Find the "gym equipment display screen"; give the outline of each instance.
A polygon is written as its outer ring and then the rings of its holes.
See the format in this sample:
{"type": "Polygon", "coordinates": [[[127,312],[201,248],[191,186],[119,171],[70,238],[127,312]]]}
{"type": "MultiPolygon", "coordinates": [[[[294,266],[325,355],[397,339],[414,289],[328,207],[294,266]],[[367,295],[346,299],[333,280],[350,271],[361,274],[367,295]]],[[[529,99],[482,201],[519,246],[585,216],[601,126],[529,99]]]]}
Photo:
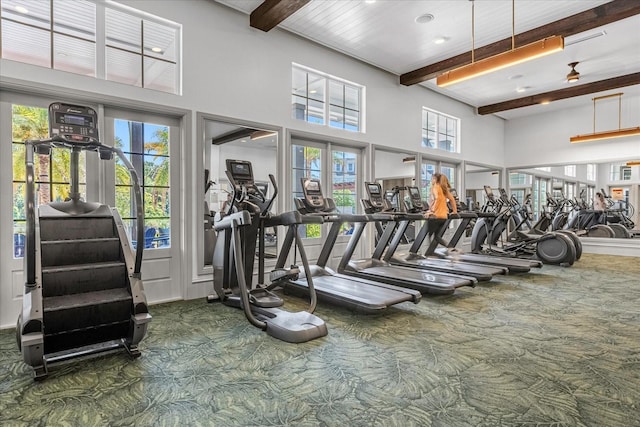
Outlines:
{"type": "Polygon", "coordinates": [[[420,194],[420,193],[417,187],[411,187],[409,188],[410,194],[410,196],[415,199],[419,199],[421,197],[420,194]]]}
{"type": "Polygon", "coordinates": [[[320,185],[318,181],[310,180],[309,180],[305,182],[305,188],[307,192],[308,193],[320,194],[320,185]]]}
{"type": "Polygon", "coordinates": [[[231,172],[235,177],[242,178],[251,178],[252,176],[251,170],[249,164],[245,163],[236,162],[232,162],[231,165],[231,172]]]}
{"type": "Polygon", "coordinates": [[[369,184],[368,187],[369,193],[372,195],[379,195],[381,194],[379,186],[376,184],[369,184]]]}
{"type": "Polygon", "coordinates": [[[89,116],[85,116],[75,115],[64,113],[56,113],[55,115],[56,123],[68,125],[71,125],[94,128],[93,117],[89,116]]]}

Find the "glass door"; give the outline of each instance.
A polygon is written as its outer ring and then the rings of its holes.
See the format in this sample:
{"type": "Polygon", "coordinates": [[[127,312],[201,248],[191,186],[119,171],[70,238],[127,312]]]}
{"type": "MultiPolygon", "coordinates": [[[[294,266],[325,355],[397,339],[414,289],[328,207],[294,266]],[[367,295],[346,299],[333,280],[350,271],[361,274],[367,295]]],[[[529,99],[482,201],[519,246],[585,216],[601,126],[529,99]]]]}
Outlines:
{"type": "Polygon", "coordinates": [[[179,120],[174,118],[126,111],[105,109],[105,144],[119,147],[134,166],[142,188],[144,209],[144,242],[136,241],[136,214],[132,183],[124,165],[119,159],[114,160],[111,167],[106,170],[105,198],[108,205],[117,207],[122,218],[133,246],[143,244],[145,249],[144,259],[142,268],[145,290],[150,301],[170,300],[182,297],[180,250],[178,242],[180,233],[177,208],[180,204],[179,187],[179,153],[180,135],[179,120]]]}

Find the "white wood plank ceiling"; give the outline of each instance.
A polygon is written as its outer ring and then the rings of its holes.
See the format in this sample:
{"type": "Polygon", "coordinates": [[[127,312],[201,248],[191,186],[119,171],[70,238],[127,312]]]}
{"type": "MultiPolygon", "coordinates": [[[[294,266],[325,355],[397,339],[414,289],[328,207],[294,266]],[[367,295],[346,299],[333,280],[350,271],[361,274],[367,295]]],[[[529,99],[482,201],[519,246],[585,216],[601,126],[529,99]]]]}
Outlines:
{"type": "MultiPolygon", "coordinates": [[[[472,42],[471,2],[462,0],[313,0],[279,25],[279,27],[398,75],[471,50],[472,42]],[[416,23],[417,18],[427,14],[433,15],[433,19],[426,23],[416,23]],[[445,39],[444,43],[436,44],[437,39],[445,39]]],[[[476,107],[567,87],[565,76],[570,70],[568,63],[577,61],[581,84],[624,75],[640,71],[640,16],[636,16],[566,38],[565,51],[444,88],[437,88],[434,80],[423,82],[425,86],[476,107]]],[[[601,0],[515,0],[515,34],[521,33],[608,2],[601,0]]],[[[475,0],[475,48],[512,36],[512,2],[508,0],[475,0]]],[[[555,102],[547,106],[534,106],[497,113],[502,117],[508,119],[543,111],[588,103],[593,95],[579,97],[555,102]]],[[[221,3],[248,14],[261,4],[262,0],[215,0],[221,3]]],[[[623,89],[626,95],[640,95],[640,89],[637,85],[623,89]]]]}

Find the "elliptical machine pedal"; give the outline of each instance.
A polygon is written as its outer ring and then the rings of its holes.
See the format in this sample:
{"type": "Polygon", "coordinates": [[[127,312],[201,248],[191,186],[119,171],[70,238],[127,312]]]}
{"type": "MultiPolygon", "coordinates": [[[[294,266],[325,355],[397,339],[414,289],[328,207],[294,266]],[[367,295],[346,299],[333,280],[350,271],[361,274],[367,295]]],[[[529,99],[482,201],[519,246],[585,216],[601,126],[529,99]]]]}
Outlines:
{"type": "Polygon", "coordinates": [[[269,277],[271,284],[276,284],[281,281],[294,281],[299,279],[300,274],[300,270],[297,265],[293,265],[289,268],[278,268],[271,271],[269,277]]]}

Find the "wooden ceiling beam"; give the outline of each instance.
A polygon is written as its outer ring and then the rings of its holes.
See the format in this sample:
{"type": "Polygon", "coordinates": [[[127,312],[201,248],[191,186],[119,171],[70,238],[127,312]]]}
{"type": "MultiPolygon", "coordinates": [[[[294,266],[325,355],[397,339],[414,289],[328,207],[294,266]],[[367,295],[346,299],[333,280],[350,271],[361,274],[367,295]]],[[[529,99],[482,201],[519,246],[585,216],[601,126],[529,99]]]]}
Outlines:
{"type": "Polygon", "coordinates": [[[261,30],[267,32],[279,24],[298,10],[307,4],[310,0],[266,0],[250,13],[250,26],[261,30]]]}
{"type": "MultiPolygon", "coordinates": [[[[566,37],[606,25],[635,15],[640,14],[640,1],[634,0],[616,0],[591,9],[522,33],[515,35],[515,46],[522,46],[550,36],[557,35],[566,37]]],[[[432,79],[445,72],[471,63],[471,51],[464,53],[415,70],[401,75],[400,84],[408,86],[432,79]]],[[[511,37],[473,50],[476,61],[493,56],[511,49],[511,37]]]]}
{"type": "Polygon", "coordinates": [[[485,115],[508,110],[549,102],[610,90],[640,84],[640,72],[612,78],[553,91],[538,94],[484,106],[478,107],[478,114],[485,115]]]}

